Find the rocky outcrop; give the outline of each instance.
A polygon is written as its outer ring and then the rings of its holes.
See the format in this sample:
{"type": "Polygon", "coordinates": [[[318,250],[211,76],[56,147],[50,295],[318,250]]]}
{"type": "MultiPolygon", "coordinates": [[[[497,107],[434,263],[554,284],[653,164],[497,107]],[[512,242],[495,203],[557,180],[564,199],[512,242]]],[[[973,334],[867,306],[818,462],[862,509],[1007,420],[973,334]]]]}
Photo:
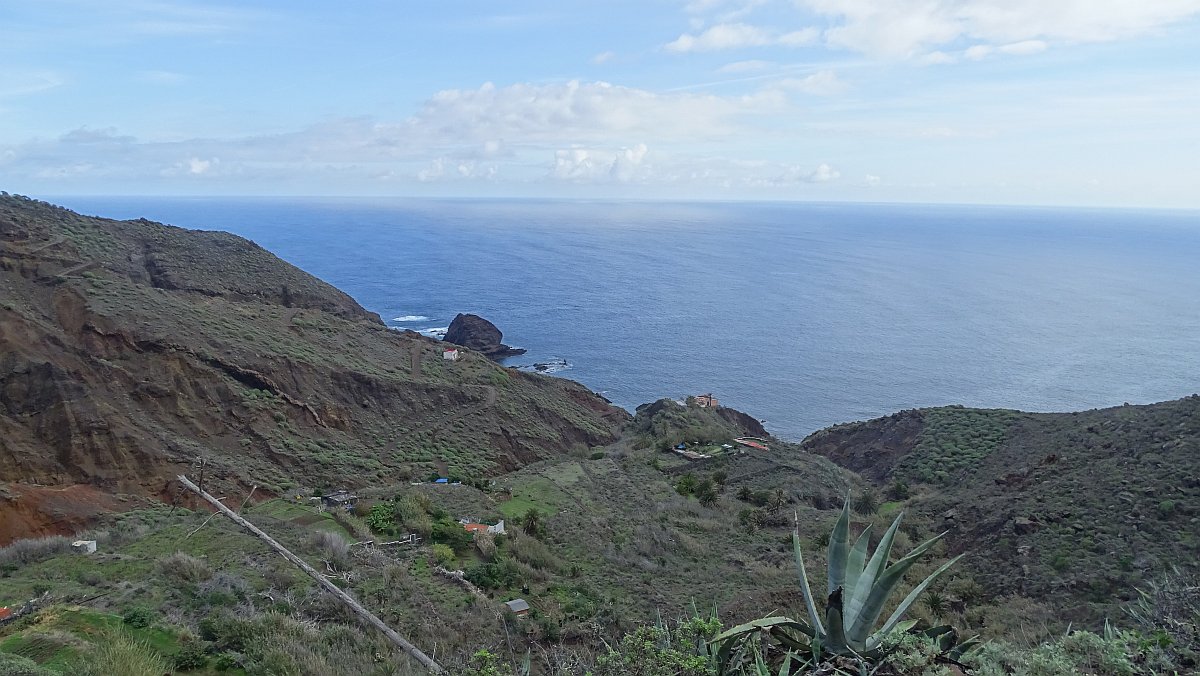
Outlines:
{"type": "Polygon", "coordinates": [[[503,333],[491,322],[477,315],[460,313],[454,319],[448,328],[444,341],[465,347],[481,353],[494,360],[498,360],[526,353],[526,349],[510,347],[502,343],[503,333]]]}

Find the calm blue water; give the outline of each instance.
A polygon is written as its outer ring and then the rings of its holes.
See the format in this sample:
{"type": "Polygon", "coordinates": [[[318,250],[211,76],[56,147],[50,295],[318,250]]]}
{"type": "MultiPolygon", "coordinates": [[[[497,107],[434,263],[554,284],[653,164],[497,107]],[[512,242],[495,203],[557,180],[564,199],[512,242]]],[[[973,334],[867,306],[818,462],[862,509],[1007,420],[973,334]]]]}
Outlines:
{"type": "Polygon", "coordinates": [[[56,200],[82,212],[120,218],[145,217],[186,227],[229,230],[251,239],[342,289],[385,318],[424,317],[391,324],[418,329],[445,327],[457,312],[475,312],[501,327],[507,342],[530,350],[511,365],[562,357],[573,365],[560,375],[577,379],[629,409],[654,398],[712,391],[725,404],[753,413],[778,435],[793,439],[834,423],[877,416],[905,408],[954,403],[1048,411],[1156,401],[1200,392],[1200,213],[892,205],[505,201],[72,198],[56,200]]]}

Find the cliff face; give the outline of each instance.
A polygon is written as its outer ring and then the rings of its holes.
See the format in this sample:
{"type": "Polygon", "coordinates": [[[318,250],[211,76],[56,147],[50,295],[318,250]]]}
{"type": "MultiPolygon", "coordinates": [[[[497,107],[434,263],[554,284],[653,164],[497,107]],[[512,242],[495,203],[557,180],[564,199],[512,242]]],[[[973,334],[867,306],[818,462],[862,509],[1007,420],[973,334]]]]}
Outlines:
{"type": "Polygon", "coordinates": [[[203,458],[216,484],[257,485],[265,495],[298,487],[382,485],[433,472],[480,476],[515,468],[580,445],[612,442],[627,415],[576,383],[503,369],[471,351],[458,362],[443,362],[437,341],[390,330],[346,294],[284,262],[249,241],[226,233],[189,231],[148,222],[89,218],[41,202],[5,195],[0,198],[0,519],[0,544],[16,536],[77,526],[67,507],[35,496],[40,490],[87,497],[75,502],[108,505],[94,496],[125,494],[171,499],[170,478],[203,458]]]}

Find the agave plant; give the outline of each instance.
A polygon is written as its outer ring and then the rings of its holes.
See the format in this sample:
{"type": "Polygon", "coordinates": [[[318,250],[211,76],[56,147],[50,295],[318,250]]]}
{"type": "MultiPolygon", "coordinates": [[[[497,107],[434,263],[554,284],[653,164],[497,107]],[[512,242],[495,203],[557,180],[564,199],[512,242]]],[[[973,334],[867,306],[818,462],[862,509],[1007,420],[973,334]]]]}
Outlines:
{"type": "MultiPolygon", "coordinates": [[[[906,573],[945,533],[924,542],[898,561],[889,564],[893,540],[903,517],[901,512],[884,534],[875,550],[868,558],[871,530],[869,525],[850,546],[850,503],[848,498],[828,543],[828,578],[826,603],[822,614],[811,590],[801,550],[798,529],[793,532],[793,545],[800,583],[808,613],[807,621],[783,617],[768,617],[735,627],[717,636],[711,644],[721,673],[731,673],[753,655],[756,662],[760,658],[762,637],[769,637],[785,654],[785,663],[816,665],[826,658],[850,658],[874,661],[881,657],[885,638],[912,630],[917,621],[903,619],[905,614],[926,588],[962,556],[955,557],[938,568],[910,591],[881,626],[879,620],[891,596],[906,573]]],[[[938,635],[940,645],[953,630],[948,627],[939,627],[928,631],[938,635]]]]}

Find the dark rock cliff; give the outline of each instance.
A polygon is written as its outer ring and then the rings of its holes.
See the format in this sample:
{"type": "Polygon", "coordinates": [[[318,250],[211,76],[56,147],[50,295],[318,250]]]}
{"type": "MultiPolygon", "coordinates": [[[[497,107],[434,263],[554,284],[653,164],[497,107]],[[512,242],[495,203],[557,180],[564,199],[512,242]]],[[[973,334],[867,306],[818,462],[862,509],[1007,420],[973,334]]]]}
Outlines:
{"type": "Polygon", "coordinates": [[[444,338],[445,341],[474,350],[492,359],[497,360],[526,353],[525,349],[508,347],[501,342],[503,337],[502,332],[491,322],[477,315],[460,313],[452,321],[444,338]]]}

